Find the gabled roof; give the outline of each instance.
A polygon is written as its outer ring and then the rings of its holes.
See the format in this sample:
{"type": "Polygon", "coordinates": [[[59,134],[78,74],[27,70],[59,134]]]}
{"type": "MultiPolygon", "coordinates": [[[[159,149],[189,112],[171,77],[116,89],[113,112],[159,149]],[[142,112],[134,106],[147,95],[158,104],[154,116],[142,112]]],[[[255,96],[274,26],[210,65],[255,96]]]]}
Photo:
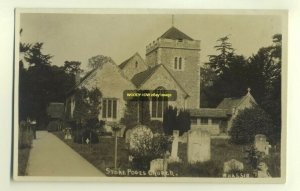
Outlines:
{"type": "Polygon", "coordinates": [[[216,107],[220,109],[225,109],[232,110],[230,109],[235,108],[239,106],[244,100],[244,98],[245,100],[248,96],[254,104],[257,104],[255,100],[251,94],[250,91],[252,89],[248,88],[248,91],[246,95],[238,98],[224,98],[221,103],[216,107]]]}
{"type": "Polygon", "coordinates": [[[245,96],[238,98],[224,98],[221,103],[217,106],[217,108],[222,109],[232,109],[233,107],[237,107],[243,99],[244,97],[245,96]]]}
{"type": "Polygon", "coordinates": [[[159,68],[163,68],[171,77],[178,86],[184,93],[187,97],[189,96],[188,94],[180,84],[168,70],[163,64],[159,64],[154,66],[150,68],[149,68],[146,70],[139,73],[135,74],[131,80],[134,85],[138,88],[142,86],[159,68]]]}
{"type": "Polygon", "coordinates": [[[135,57],[137,56],[141,58],[143,60],[139,53],[137,51],[135,54],[126,60],[122,62],[119,66],[119,68],[123,69],[127,64],[127,63],[135,57]]]}
{"type": "Polygon", "coordinates": [[[193,40],[193,39],[184,33],[182,32],[178,29],[174,27],[172,27],[166,31],[160,38],[169,39],[178,40],[182,40],[184,39],[189,40],[193,40]]]}
{"type": "Polygon", "coordinates": [[[203,117],[220,118],[226,118],[228,117],[227,113],[228,115],[228,110],[226,109],[207,108],[200,108],[198,109],[189,109],[188,111],[190,112],[190,116],[193,117],[203,117]]]}
{"type": "Polygon", "coordinates": [[[139,73],[135,74],[131,80],[133,84],[137,87],[140,87],[147,79],[151,77],[152,73],[153,75],[154,73],[160,66],[161,65],[157,65],[155,66],[150,68],[146,70],[139,73]]]}

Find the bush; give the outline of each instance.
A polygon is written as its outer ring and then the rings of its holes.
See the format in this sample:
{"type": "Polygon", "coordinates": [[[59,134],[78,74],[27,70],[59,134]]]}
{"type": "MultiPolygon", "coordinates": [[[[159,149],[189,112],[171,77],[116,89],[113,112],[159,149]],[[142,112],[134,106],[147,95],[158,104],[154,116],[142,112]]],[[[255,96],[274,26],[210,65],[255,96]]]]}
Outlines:
{"type": "Polygon", "coordinates": [[[231,141],[237,144],[243,144],[252,143],[256,134],[263,134],[267,136],[268,137],[272,137],[273,123],[270,117],[265,111],[260,108],[256,106],[252,108],[247,108],[239,112],[239,113],[235,119],[233,120],[233,124],[231,129],[229,132],[231,136],[231,141]]]}
{"type": "Polygon", "coordinates": [[[174,173],[184,177],[220,177],[222,176],[222,172],[223,170],[221,165],[213,161],[208,161],[206,162],[198,162],[194,164],[182,163],[171,163],[168,165],[168,169],[173,171],[174,173]]]}
{"type": "Polygon", "coordinates": [[[159,133],[157,134],[162,134],[163,132],[163,125],[161,121],[157,120],[151,120],[147,125],[148,127],[149,125],[149,127],[154,134],[159,133]]]}
{"type": "Polygon", "coordinates": [[[159,134],[153,137],[150,134],[146,133],[145,136],[140,136],[135,138],[140,139],[135,143],[135,147],[133,147],[130,151],[130,155],[134,156],[133,157],[132,165],[134,169],[143,170],[149,170],[150,165],[150,161],[159,158],[163,158],[167,150],[169,150],[170,141],[169,138],[163,135],[159,134]]]}
{"type": "Polygon", "coordinates": [[[190,113],[187,111],[183,110],[179,110],[179,112],[178,112],[177,108],[172,108],[174,107],[170,106],[164,111],[163,123],[163,127],[165,134],[170,135],[174,134],[173,133],[173,130],[179,130],[179,134],[181,135],[189,130],[191,125],[190,117],[190,113]]]}
{"type": "Polygon", "coordinates": [[[98,134],[94,131],[90,129],[84,128],[85,129],[81,129],[77,131],[75,131],[74,136],[74,142],[76,143],[83,144],[81,143],[86,144],[86,139],[89,139],[90,143],[90,144],[94,144],[99,143],[99,141],[98,134]]]}
{"type": "Polygon", "coordinates": [[[29,123],[27,122],[22,122],[20,123],[19,132],[19,140],[18,138],[19,144],[19,149],[28,148],[30,148],[32,143],[33,138],[34,136],[33,137],[33,132],[29,123]]]}

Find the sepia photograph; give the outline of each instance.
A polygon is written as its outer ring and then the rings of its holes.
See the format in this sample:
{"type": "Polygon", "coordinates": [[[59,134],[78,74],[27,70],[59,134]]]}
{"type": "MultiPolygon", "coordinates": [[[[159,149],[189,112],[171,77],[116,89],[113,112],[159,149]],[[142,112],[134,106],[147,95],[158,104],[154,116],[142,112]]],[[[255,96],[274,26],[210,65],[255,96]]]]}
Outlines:
{"type": "Polygon", "coordinates": [[[240,11],[177,10],[73,9],[16,9],[15,14],[14,108],[14,116],[13,176],[15,181],[62,181],[143,182],[198,182],[221,183],[284,183],[286,178],[286,110],[287,46],[287,11],[248,10],[240,11]]]}

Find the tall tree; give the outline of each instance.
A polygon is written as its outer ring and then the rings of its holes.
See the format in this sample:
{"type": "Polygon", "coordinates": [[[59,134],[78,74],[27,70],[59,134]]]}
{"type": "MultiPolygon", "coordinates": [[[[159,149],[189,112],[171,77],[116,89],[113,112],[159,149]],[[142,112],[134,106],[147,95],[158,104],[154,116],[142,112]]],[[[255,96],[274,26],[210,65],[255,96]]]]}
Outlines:
{"type": "Polygon", "coordinates": [[[109,62],[113,62],[113,61],[110,57],[101,55],[97,55],[97,56],[92,57],[89,59],[88,60],[88,66],[93,69],[99,67],[101,67],[104,63],[109,62]]]}

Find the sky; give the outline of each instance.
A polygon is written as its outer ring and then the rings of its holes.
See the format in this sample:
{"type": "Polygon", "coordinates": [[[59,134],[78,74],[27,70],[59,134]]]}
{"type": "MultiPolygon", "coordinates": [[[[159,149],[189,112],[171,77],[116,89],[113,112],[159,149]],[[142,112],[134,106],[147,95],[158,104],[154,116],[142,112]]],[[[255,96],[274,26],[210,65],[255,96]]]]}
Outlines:
{"type": "MultiPolygon", "coordinates": [[[[36,13],[22,13],[20,17],[20,26],[23,30],[20,40],[24,43],[29,43],[44,42],[43,53],[53,55],[52,64],[61,66],[66,61],[80,61],[85,69],[89,58],[98,55],[110,56],[118,65],[137,52],[144,58],[146,46],[151,42],[159,37],[172,26],[172,14],[78,14],[36,13]]],[[[257,52],[259,48],[272,45],[272,36],[277,33],[281,33],[282,28],[281,17],[277,15],[218,15],[196,14],[174,14],[174,26],[192,38],[201,41],[201,47],[200,58],[202,64],[208,61],[208,55],[216,54],[214,47],[218,38],[229,35],[232,46],[236,49],[236,53],[248,57],[257,52]]]]}

